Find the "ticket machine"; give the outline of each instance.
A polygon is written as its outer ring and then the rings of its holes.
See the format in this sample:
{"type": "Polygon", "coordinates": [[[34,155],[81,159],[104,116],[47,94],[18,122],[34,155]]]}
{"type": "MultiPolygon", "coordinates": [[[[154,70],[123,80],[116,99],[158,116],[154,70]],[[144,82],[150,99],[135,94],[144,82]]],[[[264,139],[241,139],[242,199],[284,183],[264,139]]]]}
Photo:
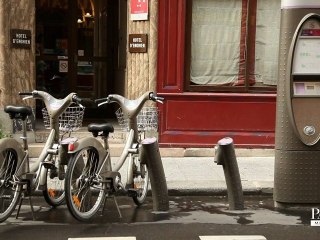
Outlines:
{"type": "Polygon", "coordinates": [[[298,138],[305,144],[309,146],[314,145],[320,140],[320,15],[312,13],[307,15],[300,21],[292,40],[288,56],[288,64],[289,70],[287,76],[287,98],[288,111],[291,123],[298,138]]]}
{"type": "Polygon", "coordinates": [[[273,198],[277,207],[283,207],[298,206],[312,204],[320,204],[320,190],[319,186],[320,180],[320,0],[281,0],[281,17],[280,34],[278,79],[277,90],[277,106],[275,140],[275,154],[273,198]]]}

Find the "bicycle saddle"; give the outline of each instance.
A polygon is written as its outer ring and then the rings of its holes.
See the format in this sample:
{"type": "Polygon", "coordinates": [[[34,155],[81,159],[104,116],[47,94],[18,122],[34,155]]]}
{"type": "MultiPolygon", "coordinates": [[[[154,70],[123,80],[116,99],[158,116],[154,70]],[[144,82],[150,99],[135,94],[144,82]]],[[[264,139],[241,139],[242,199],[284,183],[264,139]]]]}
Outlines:
{"type": "Polygon", "coordinates": [[[107,123],[103,123],[99,124],[95,123],[92,123],[88,125],[88,131],[92,133],[94,137],[97,137],[99,132],[103,132],[102,136],[109,136],[107,135],[111,132],[114,132],[114,128],[111,124],[107,123]]]}
{"type": "Polygon", "coordinates": [[[13,119],[20,119],[25,120],[27,116],[33,115],[32,114],[32,108],[28,106],[19,106],[7,105],[9,106],[5,106],[4,111],[9,114],[10,118],[13,119]]]}

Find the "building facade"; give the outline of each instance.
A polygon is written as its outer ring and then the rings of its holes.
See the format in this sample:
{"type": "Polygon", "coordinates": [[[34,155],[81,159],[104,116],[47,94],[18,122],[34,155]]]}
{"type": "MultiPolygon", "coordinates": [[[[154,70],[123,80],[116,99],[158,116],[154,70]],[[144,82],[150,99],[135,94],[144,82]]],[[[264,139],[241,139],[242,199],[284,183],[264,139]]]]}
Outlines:
{"type": "MultiPolygon", "coordinates": [[[[5,0],[0,3],[1,18],[0,23],[0,117],[4,120],[3,108],[6,104],[22,102],[16,92],[28,89],[45,89],[59,96],[72,91],[78,92],[80,96],[96,98],[105,96],[110,93],[118,93],[133,99],[148,90],[156,91],[166,99],[165,105],[159,105],[160,115],[159,142],[166,147],[212,147],[222,137],[232,137],[238,147],[274,147],[274,140],[280,16],[280,0],[232,0],[228,1],[210,0],[86,0],[5,0]],[[16,29],[31,31],[31,43],[29,48],[20,48],[11,45],[12,37],[9,33],[16,29]],[[141,49],[131,49],[132,46],[143,46],[135,43],[133,39],[146,41],[146,45],[141,49]]],[[[99,113],[89,109],[88,117],[96,118],[99,113]]]]}

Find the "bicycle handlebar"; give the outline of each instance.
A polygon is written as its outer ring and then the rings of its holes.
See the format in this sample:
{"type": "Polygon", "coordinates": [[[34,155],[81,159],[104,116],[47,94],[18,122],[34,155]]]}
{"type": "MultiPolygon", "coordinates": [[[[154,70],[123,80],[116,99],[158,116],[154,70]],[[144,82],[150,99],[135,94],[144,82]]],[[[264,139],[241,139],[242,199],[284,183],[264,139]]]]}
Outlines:
{"type": "Polygon", "coordinates": [[[101,104],[109,103],[110,100],[109,97],[104,97],[106,98],[102,98],[94,100],[95,103],[99,105],[97,106],[103,105],[101,104]]]}
{"type": "Polygon", "coordinates": [[[18,94],[22,96],[30,96],[31,95],[32,97],[33,93],[34,92],[19,92],[18,94]]]}
{"type": "MultiPolygon", "coordinates": [[[[122,96],[118,95],[110,95],[107,97],[94,100],[95,103],[98,104],[98,107],[102,105],[107,104],[114,102],[114,101],[119,103],[121,106],[121,102],[123,101],[124,102],[137,101],[139,98],[135,100],[131,100],[127,99],[122,96]],[[124,100],[121,100],[121,101],[117,100],[115,100],[119,98],[124,100]]],[[[159,103],[163,104],[164,100],[164,98],[163,97],[159,97],[153,92],[149,92],[149,99],[145,99],[147,100],[151,100],[155,102],[159,102],[159,103]]],[[[140,98],[145,95],[147,94],[145,92],[140,98]]]]}
{"type": "Polygon", "coordinates": [[[152,93],[149,93],[149,96],[150,100],[151,100],[155,102],[159,102],[159,103],[163,104],[164,98],[162,97],[158,97],[154,92],[150,92],[152,93]]]}

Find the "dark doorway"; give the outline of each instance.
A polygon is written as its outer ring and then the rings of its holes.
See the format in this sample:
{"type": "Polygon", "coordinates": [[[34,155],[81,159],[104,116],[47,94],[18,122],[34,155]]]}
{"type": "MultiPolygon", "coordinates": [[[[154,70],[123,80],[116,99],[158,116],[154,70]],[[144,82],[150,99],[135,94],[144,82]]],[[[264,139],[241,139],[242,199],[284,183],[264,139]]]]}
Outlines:
{"type": "MultiPolygon", "coordinates": [[[[126,23],[126,16],[120,16],[123,6],[122,1],[106,0],[36,0],[36,70],[37,74],[36,81],[38,90],[44,89],[57,98],[61,98],[72,92],[76,92],[82,97],[95,99],[106,96],[111,93],[122,93],[123,89],[119,89],[119,83],[124,82],[124,76],[119,80],[119,59],[125,59],[125,56],[119,56],[120,52],[125,54],[125,51],[121,50],[120,37],[123,30],[119,23],[125,18],[126,23]]],[[[86,109],[86,118],[109,118],[113,116],[113,112],[111,108],[107,108],[106,111],[99,111],[92,107],[86,109]]],[[[123,88],[125,84],[120,84],[123,88]]]]}

